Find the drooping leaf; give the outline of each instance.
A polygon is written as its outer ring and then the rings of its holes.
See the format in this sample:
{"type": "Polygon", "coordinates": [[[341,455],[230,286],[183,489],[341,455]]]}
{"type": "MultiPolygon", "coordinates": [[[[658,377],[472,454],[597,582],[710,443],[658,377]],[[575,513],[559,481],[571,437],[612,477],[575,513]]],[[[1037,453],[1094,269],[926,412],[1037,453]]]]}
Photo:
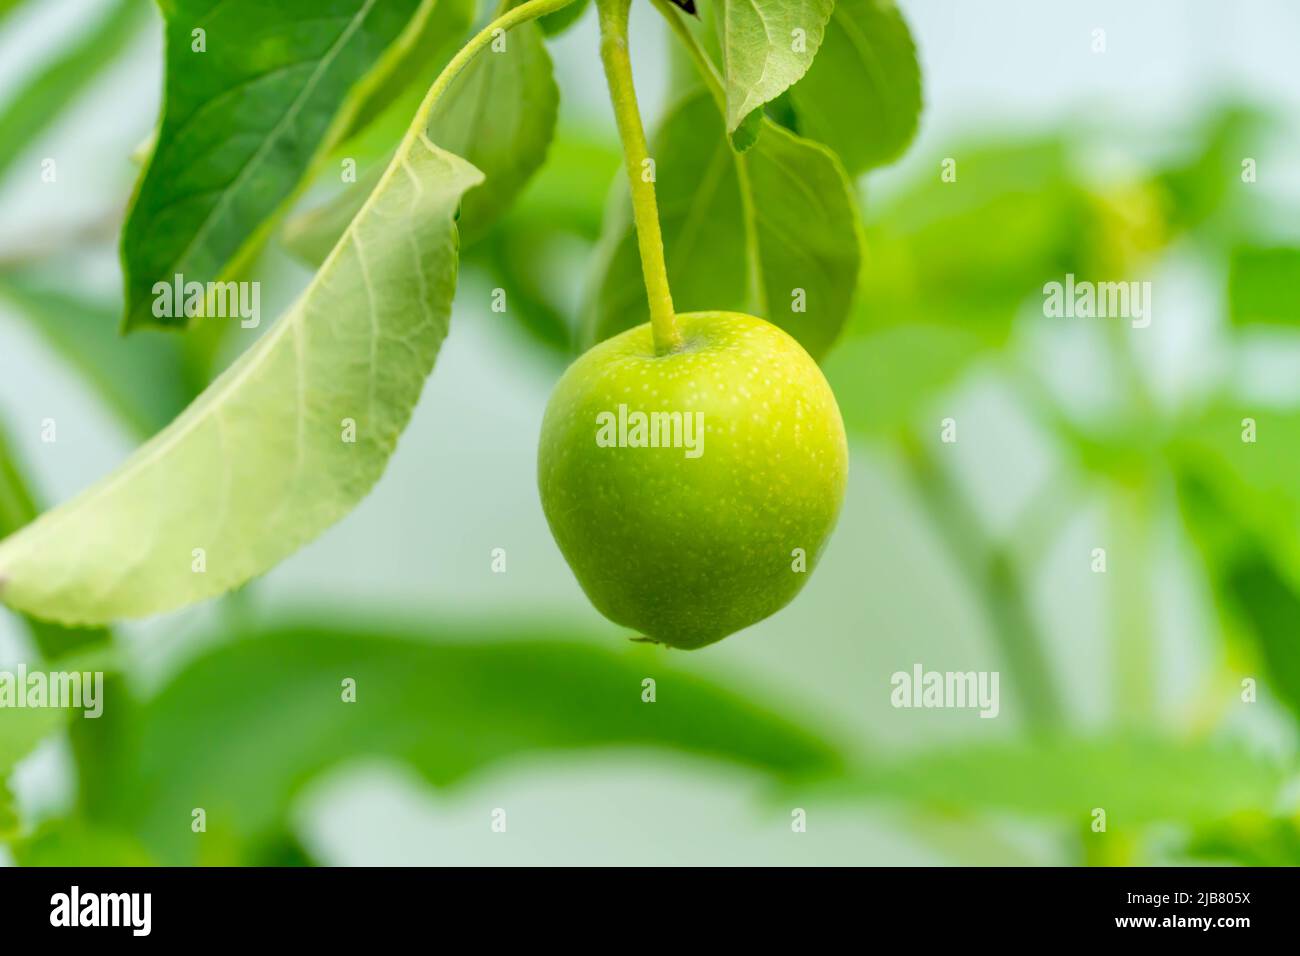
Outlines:
{"type": "Polygon", "coordinates": [[[0,108],[0,178],[4,175],[22,152],[30,147],[42,131],[57,119],[65,107],[86,90],[104,68],[114,61],[136,34],[144,21],[148,5],[132,0],[116,0],[64,49],[60,51],[0,108]]]}
{"type": "MultiPolygon", "coordinates": [[[[677,311],[728,309],[751,312],[786,329],[816,358],[827,351],[848,316],[861,261],[860,230],[852,188],[841,165],[825,147],[799,137],[763,118],[764,131],[752,149],[739,155],[728,147],[715,103],[702,90],[685,98],[668,114],[656,136],[653,149],[667,267],[677,311]]],[[[603,261],[586,317],[588,339],[597,341],[648,320],[648,310],[625,185],[619,182],[607,220],[603,261]]]]}
{"type": "Polygon", "coordinates": [[[1300,248],[1243,246],[1232,250],[1229,268],[1229,312],[1231,320],[1237,325],[1264,324],[1300,326],[1300,248]]]}
{"type": "MultiPolygon", "coordinates": [[[[726,132],[734,135],[749,116],[799,81],[809,69],[819,49],[836,0],[717,0],[720,8],[715,17],[720,36],[726,105],[726,132]]],[[[740,145],[751,145],[756,132],[751,131],[740,145]]]]}
{"type": "MultiPolygon", "coordinates": [[[[428,131],[429,138],[438,145],[469,160],[484,173],[485,183],[465,195],[459,225],[466,245],[482,237],[516,197],[544,161],[554,128],[559,100],[551,63],[537,25],[529,22],[512,31],[503,51],[483,53],[462,72],[432,113],[428,131]]],[[[290,248],[308,261],[316,261],[329,249],[367,194],[382,167],[378,164],[332,200],[293,219],[286,225],[285,239],[290,248]]]]}
{"type": "Polygon", "coordinates": [[[263,572],[349,512],[378,480],[413,409],[445,335],[456,278],[458,241],[454,218],[462,193],[483,180],[475,167],[429,142],[422,131],[428,117],[420,115],[381,182],[303,294],[278,321],[175,420],[104,480],[0,544],[0,600],[19,610],[64,623],[97,623],[158,612],[220,594],[263,572]]]}
{"type": "Polygon", "coordinates": [[[1236,744],[1175,740],[1146,736],[1113,735],[1101,738],[1050,738],[1031,743],[966,744],[874,766],[866,775],[831,787],[854,798],[893,799],[942,809],[1005,812],[1089,825],[1094,808],[1105,809],[1108,832],[1159,821],[1190,823],[1218,820],[1242,811],[1271,810],[1285,778],[1285,768],[1236,744]]]}
{"type": "Polygon", "coordinates": [[[137,189],[122,237],[126,306],[123,326],[130,329],[152,324],[182,326],[186,316],[154,316],[153,287],[180,274],[188,282],[215,282],[237,271],[257,249],[272,223],[299,189],[308,171],[342,134],[367,91],[363,78],[374,84],[401,55],[384,56],[412,25],[422,0],[294,0],[272,4],[251,0],[232,0],[214,5],[207,0],[166,0],[165,19],[166,90],[156,145],[137,189]]]}
{"type": "Polygon", "coordinates": [[[799,134],[827,145],[838,154],[852,176],[889,162],[901,154],[915,135],[922,104],[920,71],[911,35],[893,0],[836,0],[821,46],[806,75],[789,90],[799,134]]]}
{"type": "Polygon", "coordinates": [[[515,625],[375,629],[373,625],[357,629],[336,623],[288,625],[268,633],[247,634],[215,647],[182,670],[142,709],[135,757],[122,762],[114,788],[130,795],[116,821],[166,863],[190,863],[204,850],[184,825],[193,806],[206,808],[209,834],[236,846],[255,842],[287,825],[292,799],[320,773],[352,758],[381,756],[407,762],[434,786],[450,786],[477,772],[532,753],[615,747],[657,747],[742,765],[780,780],[824,773],[838,766],[837,754],[819,738],[769,710],[665,662],[659,652],[641,648],[609,650],[571,641],[572,631],[515,625]],[[649,675],[656,679],[656,703],[644,704],[642,680],[649,675]],[[345,680],[355,689],[355,702],[345,702],[345,680]]]}
{"type": "MultiPolygon", "coordinates": [[[[0,422],[0,539],[7,537],[30,523],[38,515],[38,505],[34,491],[19,462],[6,432],[0,422]]],[[[49,622],[28,618],[26,622],[39,653],[49,659],[70,651],[107,641],[107,634],[100,629],[63,627],[49,622]]],[[[1,707],[0,716],[7,712],[1,707]]]]}
{"type": "Polygon", "coordinates": [[[309,265],[319,266],[325,259],[382,177],[388,161],[380,161],[372,164],[357,176],[355,181],[345,186],[343,191],[328,201],[289,218],[284,225],[282,236],[285,246],[296,256],[309,265]]]}

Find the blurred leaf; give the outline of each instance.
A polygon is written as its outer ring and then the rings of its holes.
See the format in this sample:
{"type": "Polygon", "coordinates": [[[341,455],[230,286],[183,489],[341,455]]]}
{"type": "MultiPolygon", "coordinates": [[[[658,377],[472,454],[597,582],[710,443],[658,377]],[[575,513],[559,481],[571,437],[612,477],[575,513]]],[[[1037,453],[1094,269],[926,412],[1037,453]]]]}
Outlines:
{"type": "Polygon", "coordinates": [[[61,728],[66,723],[67,711],[54,708],[26,708],[0,707],[0,841],[4,841],[19,831],[21,823],[7,781],[17,763],[36,747],[38,743],[61,728]]]}
{"type": "MultiPolygon", "coordinates": [[[[715,103],[701,90],[680,102],[664,119],[653,146],[667,266],[677,312],[718,309],[751,312],[784,328],[816,358],[827,351],[848,315],[861,261],[860,229],[851,185],[833,153],[764,119],[764,134],[750,151],[737,155],[727,146],[715,103]],[[805,311],[796,311],[796,292],[802,291],[805,311]]],[[[596,285],[586,311],[586,338],[593,343],[648,320],[648,309],[625,182],[619,181],[608,213],[596,285]]]]}
{"type": "Polygon", "coordinates": [[[147,325],[186,326],[187,316],[154,316],[152,287],[182,274],[187,282],[217,281],[237,271],[256,250],[275,219],[299,189],[308,171],[341,135],[369,88],[359,80],[383,76],[402,51],[386,52],[410,26],[421,0],[287,0],[272,5],[254,0],[228,0],[215,6],[208,0],[166,0],[166,87],[157,143],[136,192],[122,238],[126,302],[124,325],[128,330],[147,325]],[[205,30],[205,52],[194,51],[193,29],[205,30]]]}
{"type": "Polygon", "coordinates": [[[85,377],[123,422],[139,437],[148,437],[162,428],[183,409],[194,393],[187,371],[183,343],[174,337],[152,332],[125,341],[116,331],[117,310],[87,298],[67,288],[30,277],[0,275],[0,301],[11,304],[52,347],[85,377]]]}
{"type": "Polygon", "coordinates": [[[825,772],[839,765],[835,754],[823,741],[772,713],[667,663],[662,653],[642,648],[607,650],[561,640],[573,632],[510,626],[378,630],[333,624],[288,625],[271,632],[243,635],[195,659],[143,707],[137,757],[122,766],[115,790],[131,797],[123,802],[121,826],[135,834],[165,863],[193,862],[205,837],[195,837],[186,825],[192,807],[205,807],[210,827],[243,844],[282,829],[295,796],[321,772],[357,757],[382,756],[407,762],[435,786],[448,786],[484,769],[531,753],[622,746],[655,746],[739,764],[782,779],[825,772]],[[642,703],[642,680],[650,675],[657,681],[657,702],[642,703]],[[343,680],[355,680],[356,703],[342,702],[343,680]]]}
{"type": "Polygon", "coordinates": [[[1004,341],[1018,306],[1032,297],[1041,297],[1044,282],[1063,278],[1068,271],[1088,274],[1092,207],[1069,173],[1064,145],[1055,139],[1019,143],[953,146],[955,181],[944,182],[939,161],[925,165],[925,173],[886,203],[868,229],[865,325],[904,324],[925,316],[988,334],[995,343],[1004,341]]]}
{"type": "Polygon", "coordinates": [[[78,819],[47,822],[33,835],[15,844],[12,849],[16,864],[27,867],[128,867],[156,865],[157,861],[128,834],[107,830],[78,819]]]}
{"type": "Polygon", "coordinates": [[[576,334],[563,303],[556,296],[556,278],[546,257],[538,254],[539,250],[554,251],[562,235],[544,227],[510,223],[505,228],[494,230],[486,240],[476,245],[466,261],[484,269],[491,287],[504,291],[508,305],[506,311],[520,330],[567,362],[574,355],[576,334]]]}
{"type": "Polygon", "coordinates": [[[519,199],[483,240],[466,249],[465,262],[485,271],[491,287],[504,289],[509,306],[506,314],[531,338],[567,362],[577,348],[576,318],[569,297],[571,283],[568,272],[556,269],[555,255],[571,248],[575,255],[588,254],[599,234],[609,184],[622,166],[621,153],[608,142],[574,130],[559,134],[551,147],[547,162],[525,188],[519,199]]]}
{"type": "Polygon", "coordinates": [[[557,231],[591,241],[599,237],[610,185],[622,169],[622,155],[616,144],[594,134],[572,129],[561,131],[550,148],[548,159],[536,176],[531,179],[506,217],[500,222],[495,231],[504,232],[515,224],[534,229],[549,226],[557,231]]]}
{"type": "Polygon", "coordinates": [[[579,0],[564,8],[539,18],[538,22],[542,30],[548,37],[557,36],[579,21],[590,5],[590,0],[579,0]]]}
{"type": "Polygon", "coordinates": [[[1274,565],[1258,552],[1249,557],[1238,559],[1222,572],[1221,586],[1239,616],[1246,622],[1269,676],[1269,686],[1294,715],[1300,718],[1300,590],[1280,575],[1274,565]]]}
{"type": "Polygon", "coordinates": [[[476,0],[425,0],[415,13],[410,26],[395,43],[387,66],[353,114],[348,131],[341,138],[344,143],[353,139],[397,102],[414,96],[414,101],[406,111],[397,131],[399,137],[419,101],[445,65],[463,44],[476,12],[476,0]]]}
{"type": "MultiPolygon", "coordinates": [[[[749,116],[797,82],[808,70],[818,52],[835,0],[804,0],[798,4],[785,0],[714,0],[720,7],[715,17],[720,34],[726,105],[726,133],[735,135],[749,116]]],[[[757,132],[751,130],[743,145],[751,145],[757,132]]]]}
{"type": "Polygon", "coordinates": [[[0,111],[0,178],[23,151],[29,149],[40,134],[61,116],[64,109],[79,95],[89,88],[101,71],[118,57],[142,25],[147,5],[137,0],[116,0],[83,32],[49,62],[39,69],[0,111]]]}
{"type": "Polygon", "coordinates": [[[1240,865],[1262,867],[1300,866],[1300,822],[1295,819],[1277,819],[1262,813],[1246,813],[1200,830],[1189,842],[1187,851],[1192,857],[1209,860],[1226,860],[1240,865]]]}
{"type": "MultiPolygon", "coordinates": [[[[481,237],[514,200],[545,159],[554,128],[558,104],[558,92],[540,30],[535,23],[525,23],[511,32],[505,52],[481,54],[467,65],[435,107],[428,128],[429,137],[439,146],[468,160],[486,176],[483,185],[470,190],[464,197],[458,224],[466,245],[481,237]]],[[[383,168],[376,166],[331,201],[291,220],[285,230],[286,245],[310,262],[320,262],[372,189],[383,168]]]]}
{"type": "Polygon", "coordinates": [[[970,743],[879,766],[862,779],[833,788],[856,797],[897,799],[955,811],[1003,812],[1089,824],[1093,807],[1106,810],[1108,832],[1162,820],[1192,823],[1225,818],[1236,812],[1271,809],[1285,777],[1281,768],[1234,745],[1197,741],[1183,742],[1152,737],[1119,736],[1094,739],[1049,738],[1033,743],[986,744],[970,743]]]}
{"type": "Polygon", "coordinates": [[[815,61],[789,94],[797,132],[828,146],[837,153],[852,176],[891,161],[902,153],[915,135],[922,106],[921,79],[914,45],[908,27],[892,0],[837,0],[815,61]]]}
{"type": "Polygon", "coordinates": [[[911,424],[939,394],[954,385],[973,360],[988,349],[987,343],[974,333],[960,327],[921,322],[892,326],[865,335],[845,337],[826,359],[823,368],[834,389],[848,430],[868,435],[882,435],[911,424]]]}
{"type": "Polygon", "coordinates": [[[1232,237],[1238,224],[1247,218],[1255,187],[1242,182],[1243,160],[1256,154],[1256,145],[1261,135],[1272,123],[1269,117],[1253,108],[1242,105],[1229,104],[1209,114],[1201,128],[1189,137],[1194,146],[1157,174],[1154,181],[1165,192],[1170,223],[1175,230],[1196,229],[1211,224],[1215,226],[1210,235],[1232,237]]]}
{"type": "Polygon", "coordinates": [[[1218,607],[1236,627],[1229,631],[1249,641],[1251,660],[1257,660],[1265,667],[1267,679],[1266,692],[1271,690],[1296,718],[1300,718],[1300,587],[1283,572],[1275,554],[1270,552],[1258,528],[1245,524],[1241,511],[1223,498],[1224,492],[1193,459],[1176,463],[1179,502],[1189,531],[1202,556],[1218,607]]]}
{"type": "Polygon", "coordinates": [[[310,540],[355,507],[382,474],[432,368],[446,331],[457,274],[457,238],[454,215],[464,191],[482,180],[479,172],[463,160],[432,145],[420,134],[428,116],[418,115],[391,169],[314,279],[288,311],[172,423],[105,479],[0,544],[0,598],[16,609],[62,623],[97,623],[160,612],[220,594],[260,574],[310,540]],[[202,549],[203,573],[195,573],[196,549],[202,549]]]}
{"type": "Polygon", "coordinates": [[[7,841],[19,832],[21,824],[14,803],[13,796],[3,778],[0,778],[0,841],[7,841]]]}
{"type": "Polygon", "coordinates": [[[1292,586],[1300,587],[1300,411],[1254,410],[1217,403],[1181,423],[1169,442],[1176,473],[1197,479],[1205,488],[1202,498],[1224,512],[1235,534],[1238,526],[1266,551],[1292,586]],[[1254,422],[1255,442],[1242,441],[1247,418],[1254,422]]]}
{"type": "Polygon", "coordinates": [[[1007,343],[1015,320],[1026,304],[1042,297],[1043,284],[1071,272],[1088,276],[1099,269],[1098,249],[1105,246],[1097,204],[1071,179],[1064,144],[1056,138],[1021,142],[953,146],[955,181],[943,181],[938,160],[878,208],[866,232],[866,258],[859,296],[838,347],[827,362],[827,373],[840,396],[847,427],[873,435],[907,422],[931,400],[958,381],[970,363],[1007,343]]]}
{"type": "Polygon", "coordinates": [[[68,711],[57,708],[25,708],[3,707],[0,711],[0,781],[4,780],[20,760],[26,756],[43,739],[67,723],[68,711]]]}
{"type": "Polygon", "coordinates": [[[1264,248],[1247,246],[1234,249],[1230,255],[1228,292],[1230,319],[1237,325],[1260,323],[1300,326],[1300,248],[1264,248]]]}

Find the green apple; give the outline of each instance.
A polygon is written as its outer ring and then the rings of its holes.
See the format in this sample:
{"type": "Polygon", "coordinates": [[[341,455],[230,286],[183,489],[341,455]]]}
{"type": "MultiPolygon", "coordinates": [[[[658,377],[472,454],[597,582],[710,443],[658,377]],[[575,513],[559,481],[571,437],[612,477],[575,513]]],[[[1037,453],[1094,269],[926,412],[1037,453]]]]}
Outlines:
{"type": "Polygon", "coordinates": [[[791,601],[810,575],[837,520],[846,484],[848,457],[844,427],[833,392],[813,359],[785,331],[756,317],[732,312],[702,312],[677,315],[683,346],[657,355],[648,323],[600,343],[575,361],[559,381],[545,412],[539,450],[539,482],[542,505],[554,537],[589,599],[607,618],[658,642],[680,648],[700,648],[767,617],[791,601]]]}

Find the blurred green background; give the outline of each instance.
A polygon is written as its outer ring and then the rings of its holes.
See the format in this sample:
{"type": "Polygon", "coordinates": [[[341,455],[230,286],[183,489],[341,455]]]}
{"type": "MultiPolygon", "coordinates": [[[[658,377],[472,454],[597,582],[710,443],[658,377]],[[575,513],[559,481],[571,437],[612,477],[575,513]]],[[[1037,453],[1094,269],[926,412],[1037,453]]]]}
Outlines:
{"type": "MultiPolygon", "coordinates": [[[[818,573],[791,607],[748,631],[693,654],[632,645],[589,607],[549,536],[534,487],[535,444],[546,395],[573,352],[594,245],[618,160],[591,15],[551,44],[561,90],[560,127],[545,168],[492,233],[467,249],[450,337],[385,479],[354,514],[261,580],[219,602],[99,634],[58,632],[0,611],[0,668],[80,653],[113,673],[101,721],[0,710],[0,828],[7,862],[814,864],[1300,863],[1296,771],[1300,686],[1300,168],[1300,75],[1294,67],[1300,12],[1290,3],[950,3],[902,2],[920,52],[926,106],[918,139],[900,162],[861,181],[868,263],[852,324],[825,363],[854,441],[846,509],[818,573]],[[1001,672],[1001,712],[894,709],[889,677],[918,663],[931,670],[1001,672]],[[1065,278],[1153,282],[1153,323],[1045,317],[1041,288],[1065,278]],[[358,704],[338,704],[339,677],[358,679],[358,704]],[[506,315],[488,308],[494,287],[510,292],[506,315]],[[191,832],[193,807],[207,810],[208,833],[191,832]],[[492,549],[506,549],[508,572],[492,573],[492,549]],[[1256,420],[1257,442],[1241,442],[1242,419],[1256,420]],[[957,421],[957,442],[939,441],[945,418],[957,421]],[[653,705],[640,700],[645,677],[658,683],[653,705]],[[939,179],[949,157],[958,181],[939,179]]],[[[159,18],[142,3],[0,2],[0,515],[6,532],[106,472],[176,412],[245,343],[208,334],[116,336],[120,283],[114,243],[160,91],[159,18]],[[47,156],[60,162],[57,189],[38,179],[47,156]],[[58,442],[41,442],[42,421],[53,418],[58,442]]],[[[633,5],[634,57],[648,125],[668,103],[667,32],[647,3],[633,5]]],[[[277,242],[253,266],[268,317],[291,299],[310,274],[277,242]]]]}

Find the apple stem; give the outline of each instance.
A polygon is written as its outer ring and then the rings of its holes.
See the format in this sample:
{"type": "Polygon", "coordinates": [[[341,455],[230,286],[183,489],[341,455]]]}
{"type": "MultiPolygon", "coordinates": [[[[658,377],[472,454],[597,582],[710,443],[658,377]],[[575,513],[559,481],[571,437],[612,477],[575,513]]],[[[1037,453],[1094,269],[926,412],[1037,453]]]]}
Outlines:
{"type": "Polygon", "coordinates": [[[667,273],[654,184],[653,168],[637,103],[628,48],[628,24],[630,0],[597,0],[601,34],[600,49],[623,151],[632,200],[634,218],[656,353],[662,355],[680,348],[683,340],[676,321],[667,273]]]}

